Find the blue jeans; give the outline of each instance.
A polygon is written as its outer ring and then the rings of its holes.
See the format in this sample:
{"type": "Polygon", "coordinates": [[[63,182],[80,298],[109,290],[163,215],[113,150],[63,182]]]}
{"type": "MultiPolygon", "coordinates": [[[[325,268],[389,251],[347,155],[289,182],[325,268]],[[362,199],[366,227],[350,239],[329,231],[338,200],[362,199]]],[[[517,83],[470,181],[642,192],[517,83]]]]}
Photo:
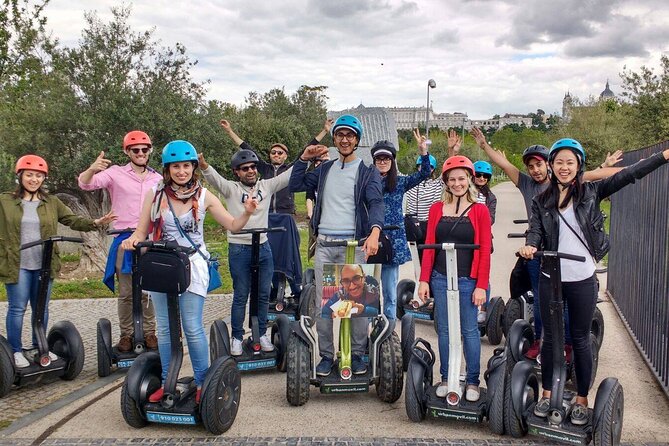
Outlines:
{"type": "MultiPolygon", "coordinates": [[[[541,338],[543,331],[543,327],[540,306],[540,291],[539,291],[541,272],[541,264],[540,259],[536,258],[535,259],[529,260],[526,263],[531,283],[534,298],[533,305],[533,312],[535,331],[535,338],[537,341],[541,338]]],[[[565,340],[565,344],[572,344],[571,336],[569,328],[569,313],[567,307],[567,303],[565,300],[564,305],[565,340]]]]}
{"type": "MultiPolygon", "coordinates": [[[[37,306],[40,270],[33,270],[19,269],[18,283],[5,283],[8,301],[8,309],[6,317],[6,328],[8,341],[12,348],[13,352],[22,352],[22,337],[23,321],[28,302],[30,302],[31,311],[35,312],[37,306]]],[[[47,292],[45,311],[43,320],[45,332],[48,324],[48,309],[50,296],[53,280],[51,280],[47,292]]],[[[32,345],[37,347],[37,341],[33,330],[32,339],[32,345]]]]}
{"type": "MultiPolygon", "coordinates": [[[[458,277],[458,283],[459,293],[461,334],[463,339],[463,346],[466,365],[466,384],[479,385],[481,345],[477,319],[478,308],[472,301],[472,297],[476,283],[475,279],[464,277],[458,277]]],[[[447,276],[433,270],[431,278],[431,285],[434,298],[434,309],[437,322],[437,330],[440,361],[440,373],[442,377],[442,381],[446,381],[448,377],[449,341],[447,298],[448,283],[447,276]]]]}
{"type": "Polygon", "coordinates": [[[383,264],[381,272],[383,299],[383,310],[388,320],[396,320],[397,291],[396,288],[398,283],[399,271],[399,265],[383,264]]]}
{"type": "MultiPolygon", "coordinates": [[[[229,263],[230,271],[233,282],[233,299],[231,313],[232,336],[239,340],[243,340],[244,330],[244,321],[246,313],[246,305],[251,288],[252,245],[229,244],[229,263]]],[[[260,244],[259,251],[258,316],[259,331],[261,336],[265,334],[267,323],[267,317],[273,272],[274,268],[272,253],[269,242],[260,244]]]]}
{"type": "MultiPolygon", "coordinates": [[[[208,368],[209,351],[203,323],[203,315],[204,297],[190,292],[179,295],[179,308],[181,315],[182,330],[187,342],[196,384],[199,388],[203,384],[208,368]]],[[[162,369],[162,381],[166,379],[171,357],[171,349],[167,297],[165,293],[149,292],[150,296],[155,308],[157,327],[158,346],[162,369]]]]}

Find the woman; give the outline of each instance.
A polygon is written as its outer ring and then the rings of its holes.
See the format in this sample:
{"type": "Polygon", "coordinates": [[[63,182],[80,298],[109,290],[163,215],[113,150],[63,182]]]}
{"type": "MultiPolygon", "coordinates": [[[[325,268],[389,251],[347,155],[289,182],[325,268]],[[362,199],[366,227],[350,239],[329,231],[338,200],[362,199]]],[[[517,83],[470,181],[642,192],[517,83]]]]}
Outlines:
{"type": "MultiPolygon", "coordinates": [[[[0,280],[5,283],[9,305],[6,320],[7,337],[13,351],[15,364],[18,368],[28,367],[30,363],[23,354],[21,339],[24,315],[29,301],[32,311],[36,311],[39,285],[39,275],[42,264],[42,245],[20,251],[21,245],[51,237],[57,235],[58,223],[68,226],[77,231],[92,231],[104,226],[117,218],[112,212],[98,219],[93,220],[75,215],[61,200],[48,194],[43,186],[48,174],[48,165],[44,159],[35,155],[26,155],[18,159],[15,168],[18,186],[14,192],[6,192],[0,195],[0,275],[0,280]]],[[[61,267],[58,251],[54,250],[51,265],[51,275],[55,278],[61,267]]],[[[48,319],[48,305],[51,289],[50,282],[47,293],[47,302],[43,322],[46,329],[48,319]]],[[[52,361],[58,358],[54,353],[48,352],[52,361]]],[[[36,348],[37,342],[33,334],[32,345],[36,348]]]]}
{"type": "MultiPolygon", "coordinates": [[[[429,212],[426,240],[427,244],[450,242],[450,243],[479,244],[479,250],[462,250],[458,252],[457,271],[460,302],[460,318],[461,332],[464,342],[464,352],[466,363],[466,387],[465,398],[469,401],[478,401],[480,394],[480,335],[477,323],[477,309],[486,301],[486,291],[489,281],[491,237],[491,225],[489,212],[486,206],[478,202],[476,189],[473,182],[474,170],[472,162],[464,156],[458,155],[447,159],[443,166],[442,175],[445,187],[443,200],[432,205],[429,212]]],[[[428,296],[430,284],[434,295],[440,362],[440,371],[442,379],[436,391],[438,397],[445,397],[448,392],[449,331],[446,298],[448,286],[445,256],[440,253],[435,255],[435,250],[429,249],[424,251],[418,295],[425,302],[428,296]]]]}
{"type": "MultiPolygon", "coordinates": [[[[533,199],[529,229],[525,246],[518,250],[521,256],[531,260],[538,249],[563,252],[586,257],[586,263],[564,260],[560,260],[563,298],[568,309],[577,383],[577,396],[570,415],[572,424],[583,425],[588,422],[588,395],[592,366],[590,328],[597,299],[597,283],[595,275],[595,264],[608,250],[601,212],[599,206],[602,199],[667,163],[669,159],[669,148],[622,170],[610,177],[596,182],[583,182],[586,155],[580,143],[574,139],[564,138],[554,143],[549,152],[548,162],[553,173],[547,190],[533,199]]],[[[549,412],[553,370],[552,360],[541,361],[543,393],[533,412],[544,419],[549,412]]],[[[551,297],[550,278],[544,273],[540,276],[539,290],[541,315],[544,321],[549,320],[549,304],[551,297]]],[[[543,328],[542,358],[552,358],[553,346],[551,324],[546,324],[543,328]]]]}
{"type": "Polygon", "coordinates": [[[402,202],[404,194],[429,176],[430,157],[427,152],[426,138],[421,136],[416,128],[414,135],[419,144],[419,148],[422,164],[421,169],[409,176],[398,175],[396,163],[396,149],[391,141],[384,140],[376,142],[372,148],[371,153],[375,166],[379,171],[382,178],[383,194],[385,207],[384,226],[397,225],[400,229],[384,231],[392,244],[393,254],[391,262],[382,264],[381,277],[382,281],[384,313],[389,320],[396,320],[397,295],[396,291],[399,273],[399,266],[412,259],[408,246],[402,211],[402,202]]]}
{"type": "MultiPolygon", "coordinates": [[[[496,211],[497,200],[495,195],[491,190],[488,183],[492,177],[493,171],[492,165],[485,161],[480,160],[473,164],[475,173],[474,183],[478,193],[478,200],[487,206],[490,214],[491,224],[494,224],[496,211]]],[[[486,302],[481,308],[478,314],[477,319],[479,323],[485,323],[487,316],[486,314],[487,304],[490,298],[490,286],[488,286],[486,294],[486,302]]],[[[492,244],[491,246],[491,254],[493,251],[492,244]]]]}
{"type": "MultiPolygon", "coordinates": [[[[187,341],[197,387],[196,402],[199,403],[201,391],[208,367],[208,348],[203,325],[203,307],[209,281],[208,264],[204,256],[209,257],[203,238],[203,226],[206,212],[209,211],[215,220],[228,230],[237,231],[242,229],[257,206],[256,199],[247,199],[244,204],[246,212],[234,219],[214,194],[210,194],[200,184],[197,172],[198,160],[195,148],[188,141],[176,140],[167,144],[162,152],[163,180],[147,194],[136,231],[121,244],[124,250],[132,249],[137,243],[146,239],[151,227],[153,240],[175,240],[180,246],[191,247],[195,244],[199,246],[199,251],[190,256],[191,272],[191,283],[187,291],[178,296],[184,335],[187,341]]],[[[167,297],[165,293],[150,292],[150,296],[156,310],[158,345],[162,368],[162,381],[166,378],[171,357],[167,297]]],[[[162,387],[148,397],[150,402],[160,402],[164,392],[162,387]]]]}

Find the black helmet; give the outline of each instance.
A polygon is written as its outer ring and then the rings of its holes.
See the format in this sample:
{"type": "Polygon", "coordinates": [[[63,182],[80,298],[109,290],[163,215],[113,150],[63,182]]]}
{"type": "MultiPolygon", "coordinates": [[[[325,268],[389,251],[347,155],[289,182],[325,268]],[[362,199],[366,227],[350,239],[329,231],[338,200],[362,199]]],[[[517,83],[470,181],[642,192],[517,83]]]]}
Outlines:
{"type": "Polygon", "coordinates": [[[371,149],[371,155],[373,158],[377,156],[386,155],[391,156],[394,160],[396,157],[396,149],[394,145],[391,141],[385,140],[380,140],[375,143],[371,149]]]}
{"type": "Polygon", "coordinates": [[[533,145],[528,147],[523,151],[522,158],[524,164],[527,164],[529,157],[541,157],[544,161],[548,161],[549,149],[542,145],[533,145]]]}
{"type": "Polygon", "coordinates": [[[236,152],[233,156],[231,160],[231,167],[233,170],[238,169],[240,165],[252,162],[253,163],[258,164],[259,160],[257,156],[254,152],[250,150],[243,149],[236,152]]]}

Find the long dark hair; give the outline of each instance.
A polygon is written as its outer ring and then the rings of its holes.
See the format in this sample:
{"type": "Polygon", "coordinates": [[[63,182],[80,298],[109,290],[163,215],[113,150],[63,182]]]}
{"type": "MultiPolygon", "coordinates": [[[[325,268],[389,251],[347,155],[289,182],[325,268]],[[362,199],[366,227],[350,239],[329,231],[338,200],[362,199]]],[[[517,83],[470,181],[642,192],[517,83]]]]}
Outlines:
{"type": "MultiPolygon", "coordinates": [[[[17,181],[17,186],[12,195],[16,199],[22,199],[27,191],[22,183],[22,176],[24,171],[22,170],[16,175],[17,181]]],[[[43,199],[47,197],[48,193],[45,188],[44,185],[46,181],[46,176],[45,180],[35,193],[35,194],[39,199],[43,199]]]]}
{"type": "Polygon", "coordinates": [[[384,177],[382,175],[382,179],[384,186],[383,192],[393,193],[397,185],[397,178],[398,174],[397,169],[395,158],[391,156],[391,165],[389,170],[384,177]]]}
{"type": "Polygon", "coordinates": [[[580,169],[576,176],[568,188],[566,197],[561,203],[559,202],[560,194],[560,184],[557,179],[556,175],[550,174],[550,184],[548,188],[538,196],[538,200],[542,205],[548,209],[565,209],[571,200],[573,200],[574,204],[579,203],[583,195],[583,171],[580,169]]]}

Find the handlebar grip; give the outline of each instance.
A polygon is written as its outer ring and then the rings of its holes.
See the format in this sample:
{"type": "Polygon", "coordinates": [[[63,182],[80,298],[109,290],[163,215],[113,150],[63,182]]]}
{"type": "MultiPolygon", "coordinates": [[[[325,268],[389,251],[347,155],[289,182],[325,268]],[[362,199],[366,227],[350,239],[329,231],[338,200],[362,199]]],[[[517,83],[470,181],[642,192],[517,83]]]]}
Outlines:
{"type": "Polygon", "coordinates": [[[128,227],[129,228],[120,229],[116,229],[108,230],[107,233],[109,235],[114,235],[128,233],[132,233],[134,232],[136,228],[132,228],[128,227]]]}
{"type": "Polygon", "coordinates": [[[400,226],[398,225],[385,225],[387,226],[383,226],[382,230],[384,231],[393,230],[399,230],[400,228],[400,226]]]}
{"type": "Polygon", "coordinates": [[[506,237],[510,238],[526,238],[526,233],[510,233],[506,235],[508,236],[506,237]]]}
{"type": "MultiPolygon", "coordinates": [[[[535,258],[536,257],[555,257],[561,259],[571,260],[579,262],[585,262],[586,258],[584,256],[580,256],[561,252],[553,251],[537,251],[533,254],[535,258]]],[[[520,257],[520,255],[517,251],[515,256],[520,257]]]]}
{"type": "Polygon", "coordinates": [[[529,223],[528,219],[514,219],[513,222],[515,224],[525,224],[529,223]]]}
{"type": "MultiPolygon", "coordinates": [[[[320,242],[322,246],[329,247],[347,247],[349,242],[350,241],[344,240],[331,240],[329,241],[322,241],[320,242]]],[[[361,239],[356,242],[356,246],[363,246],[366,240],[367,239],[361,239]]],[[[383,242],[378,242],[378,246],[381,247],[383,246],[383,242]]],[[[353,239],[351,242],[355,242],[353,239]]]]}

